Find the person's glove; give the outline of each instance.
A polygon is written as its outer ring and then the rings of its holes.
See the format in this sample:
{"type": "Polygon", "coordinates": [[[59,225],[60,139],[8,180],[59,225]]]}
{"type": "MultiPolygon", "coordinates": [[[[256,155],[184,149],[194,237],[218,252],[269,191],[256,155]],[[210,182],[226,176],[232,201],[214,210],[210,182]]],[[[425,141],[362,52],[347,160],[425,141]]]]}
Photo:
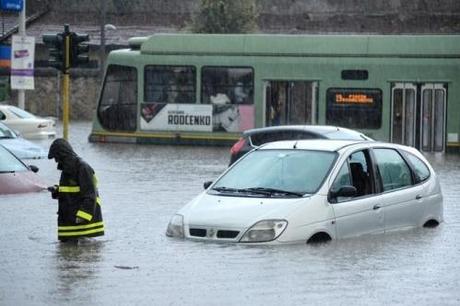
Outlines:
{"type": "Polygon", "coordinates": [[[80,224],[84,222],[86,221],[82,218],[78,217],[77,216],[75,222],[76,224],[80,224]]]}
{"type": "Polygon", "coordinates": [[[57,191],[58,186],[56,185],[52,186],[47,187],[47,189],[49,192],[53,192],[52,193],[57,191]]]}
{"type": "Polygon", "coordinates": [[[54,186],[47,187],[47,189],[50,193],[51,191],[51,195],[53,199],[57,199],[58,197],[58,193],[59,187],[58,185],[54,185],[54,186]]]}

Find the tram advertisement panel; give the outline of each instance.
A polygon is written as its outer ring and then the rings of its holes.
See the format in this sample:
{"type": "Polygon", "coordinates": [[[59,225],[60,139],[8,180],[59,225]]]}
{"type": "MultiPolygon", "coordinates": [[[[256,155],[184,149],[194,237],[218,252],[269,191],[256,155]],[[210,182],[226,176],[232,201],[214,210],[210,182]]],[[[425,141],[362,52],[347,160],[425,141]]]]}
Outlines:
{"type": "Polygon", "coordinates": [[[248,105],[224,104],[221,105],[217,104],[213,104],[213,131],[237,132],[241,132],[247,129],[254,128],[254,105],[248,105]]]}
{"type": "Polygon", "coordinates": [[[212,131],[212,105],[182,104],[152,103],[143,103],[141,110],[141,129],[146,130],[184,131],[212,131]]]}
{"type": "Polygon", "coordinates": [[[238,105],[186,104],[158,103],[143,103],[141,106],[141,130],[147,130],[170,131],[188,131],[211,132],[215,131],[232,132],[240,132],[254,127],[254,107],[251,105],[238,105]]]}

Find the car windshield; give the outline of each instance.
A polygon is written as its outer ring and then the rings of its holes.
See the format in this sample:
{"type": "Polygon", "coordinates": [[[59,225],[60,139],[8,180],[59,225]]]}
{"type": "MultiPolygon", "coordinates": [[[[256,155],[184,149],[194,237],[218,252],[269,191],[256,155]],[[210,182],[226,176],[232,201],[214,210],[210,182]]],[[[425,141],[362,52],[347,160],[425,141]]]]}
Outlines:
{"type": "Polygon", "coordinates": [[[16,136],[13,131],[3,124],[0,123],[0,139],[5,138],[16,138],[16,136]]]}
{"type": "Polygon", "coordinates": [[[336,157],[336,152],[331,152],[295,149],[283,150],[257,150],[249,154],[239,162],[219,179],[213,187],[213,190],[225,193],[260,193],[272,196],[275,194],[280,195],[287,195],[300,196],[306,194],[313,194],[318,190],[332,166],[336,157]]]}
{"type": "Polygon", "coordinates": [[[27,169],[23,163],[18,160],[15,156],[8,151],[2,146],[0,146],[0,173],[5,173],[23,171],[27,171],[27,169]]]}
{"type": "Polygon", "coordinates": [[[9,109],[10,111],[18,117],[22,119],[35,118],[35,116],[19,108],[12,106],[9,109]]]}

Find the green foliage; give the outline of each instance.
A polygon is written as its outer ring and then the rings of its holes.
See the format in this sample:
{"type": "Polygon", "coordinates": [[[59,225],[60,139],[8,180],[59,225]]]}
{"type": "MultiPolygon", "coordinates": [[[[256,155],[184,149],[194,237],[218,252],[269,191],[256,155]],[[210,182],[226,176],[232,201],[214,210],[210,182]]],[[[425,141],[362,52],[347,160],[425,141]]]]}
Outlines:
{"type": "Polygon", "coordinates": [[[256,20],[258,16],[256,10],[255,0],[201,0],[200,10],[194,15],[191,27],[192,32],[199,33],[247,33],[257,31],[257,25],[256,20]]]}

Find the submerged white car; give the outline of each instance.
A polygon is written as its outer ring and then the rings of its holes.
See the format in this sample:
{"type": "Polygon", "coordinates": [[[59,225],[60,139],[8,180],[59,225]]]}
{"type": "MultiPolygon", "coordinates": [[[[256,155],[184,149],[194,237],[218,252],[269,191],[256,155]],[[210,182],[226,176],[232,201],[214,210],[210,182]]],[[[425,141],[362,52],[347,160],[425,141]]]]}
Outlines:
{"type": "Polygon", "coordinates": [[[280,244],[285,243],[310,243],[417,227],[434,227],[443,221],[443,200],[439,180],[430,164],[416,149],[395,144],[363,141],[317,140],[272,142],[249,153],[224,172],[214,183],[205,184],[206,190],[177,212],[171,219],[166,232],[167,236],[209,241],[280,244]]]}
{"type": "Polygon", "coordinates": [[[21,136],[27,139],[44,139],[56,137],[56,124],[54,119],[50,118],[44,118],[36,116],[22,109],[12,105],[0,104],[0,121],[12,129],[20,133],[21,136]]]}

